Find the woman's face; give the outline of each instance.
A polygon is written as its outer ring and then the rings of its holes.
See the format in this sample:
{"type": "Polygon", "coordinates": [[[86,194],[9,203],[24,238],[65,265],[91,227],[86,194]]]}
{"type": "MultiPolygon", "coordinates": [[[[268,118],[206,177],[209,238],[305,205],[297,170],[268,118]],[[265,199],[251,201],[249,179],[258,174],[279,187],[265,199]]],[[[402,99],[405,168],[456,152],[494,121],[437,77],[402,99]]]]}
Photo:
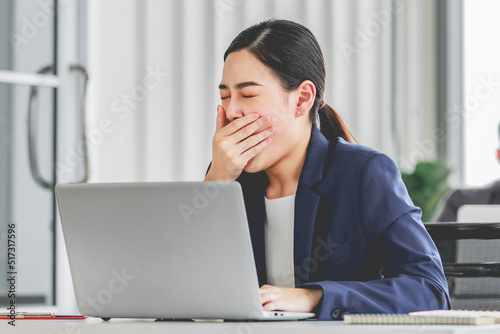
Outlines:
{"type": "Polygon", "coordinates": [[[300,137],[301,124],[307,117],[296,117],[296,103],[297,96],[292,92],[287,92],[283,87],[272,71],[246,50],[240,50],[229,54],[225,61],[220,88],[220,94],[228,123],[247,114],[257,113],[262,117],[266,115],[270,117],[270,121],[275,128],[271,143],[247,163],[244,170],[251,173],[265,170],[273,165],[292,151],[300,137]]]}

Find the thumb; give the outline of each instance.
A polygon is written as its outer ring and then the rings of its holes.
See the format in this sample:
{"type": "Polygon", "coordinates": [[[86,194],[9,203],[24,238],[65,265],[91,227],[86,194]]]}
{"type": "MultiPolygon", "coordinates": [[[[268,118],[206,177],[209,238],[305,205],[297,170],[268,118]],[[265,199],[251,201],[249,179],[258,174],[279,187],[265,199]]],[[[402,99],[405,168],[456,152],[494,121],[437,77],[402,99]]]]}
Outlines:
{"type": "Polygon", "coordinates": [[[217,116],[216,127],[216,131],[222,128],[226,125],[226,119],[225,112],[223,106],[219,105],[217,107],[217,116]]]}

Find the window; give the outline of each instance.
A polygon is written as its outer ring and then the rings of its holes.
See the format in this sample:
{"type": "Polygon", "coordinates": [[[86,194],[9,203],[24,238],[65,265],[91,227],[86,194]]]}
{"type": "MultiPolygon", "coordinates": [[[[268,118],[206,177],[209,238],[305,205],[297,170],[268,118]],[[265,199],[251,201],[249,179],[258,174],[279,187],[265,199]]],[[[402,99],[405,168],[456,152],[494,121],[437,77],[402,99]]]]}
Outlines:
{"type": "Polygon", "coordinates": [[[464,142],[465,186],[482,186],[494,180],[500,179],[500,165],[496,157],[496,150],[499,144],[497,133],[500,120],[500,43],[498,43],[498,33],[500,29],[500,21],[498,17],[500,10],[500,2],[496,0],[484,0],[478,1],[464,0],[464,115],[464,123],[465,137],[464,142]]]}

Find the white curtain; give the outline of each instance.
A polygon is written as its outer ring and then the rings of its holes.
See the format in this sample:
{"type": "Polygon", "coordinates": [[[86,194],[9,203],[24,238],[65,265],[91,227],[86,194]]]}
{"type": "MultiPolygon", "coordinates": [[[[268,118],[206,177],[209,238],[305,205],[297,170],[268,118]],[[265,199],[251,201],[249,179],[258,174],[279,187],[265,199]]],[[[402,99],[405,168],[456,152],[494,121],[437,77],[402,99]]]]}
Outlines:
{"type": "Polygon", "coordinates": [[[173,181],[202,180],[211,157],[211,143],[215,126],[216,106],[220,101],[217,89],[222,73],[224,51],[235,36],[248,26],[273,17],[297,21],[309,27],[318,39],[324,53],[327,69],[326,101],[339,111],[360,143],[384,152],[393,158],[402,169],[411,169],[418,160],[435,158],[436,98],[435,2],[431,0],[419,1],[363,0],[108,0],[89,0],[89,69],[90,77],[88,133],[92,181],[173,181]]]}

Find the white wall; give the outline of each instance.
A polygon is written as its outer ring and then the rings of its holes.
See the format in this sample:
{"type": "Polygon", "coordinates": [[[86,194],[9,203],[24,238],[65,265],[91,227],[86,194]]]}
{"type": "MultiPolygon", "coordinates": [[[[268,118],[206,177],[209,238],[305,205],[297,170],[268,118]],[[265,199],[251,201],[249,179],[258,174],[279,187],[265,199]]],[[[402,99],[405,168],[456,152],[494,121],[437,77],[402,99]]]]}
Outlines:
{"type": "Polygon", "coordinates": [[[405,169],[411,169],[418,160],[436,158],[435,146],[422,150],[421,141],[431,138],[435,127],[435,76],[434,1],[346,0],[252,0],[185,0],[181,1],[167,0],[89,0],[89,57],[91,112],[89,122],[95,144],[91,145],[92,181],[146,181],[201,180],[211,159],[211,141],[215,127],[216,105],[220,103],[217,88],[222,72],[223,54],[230,42],[240,31],[254,23],[274,17],[296,20],[312,29],[322,47],[327,67],[327,86],[325,100],[342,114],[354,134],[361,143],[387,153],[405,169]],[[141,96],[142,81],[149,67],[167,73],[156,86],[141,96]],[[135,95],[136,99],[126,106],[126,95],[135,95]],[[396,39],[395,54],[391,51],[393,31],[396,39]],[[398,72],[393,76],[393,63],[398,72]],[[391,4],[396,7],[391,16],[391,4]]]}

